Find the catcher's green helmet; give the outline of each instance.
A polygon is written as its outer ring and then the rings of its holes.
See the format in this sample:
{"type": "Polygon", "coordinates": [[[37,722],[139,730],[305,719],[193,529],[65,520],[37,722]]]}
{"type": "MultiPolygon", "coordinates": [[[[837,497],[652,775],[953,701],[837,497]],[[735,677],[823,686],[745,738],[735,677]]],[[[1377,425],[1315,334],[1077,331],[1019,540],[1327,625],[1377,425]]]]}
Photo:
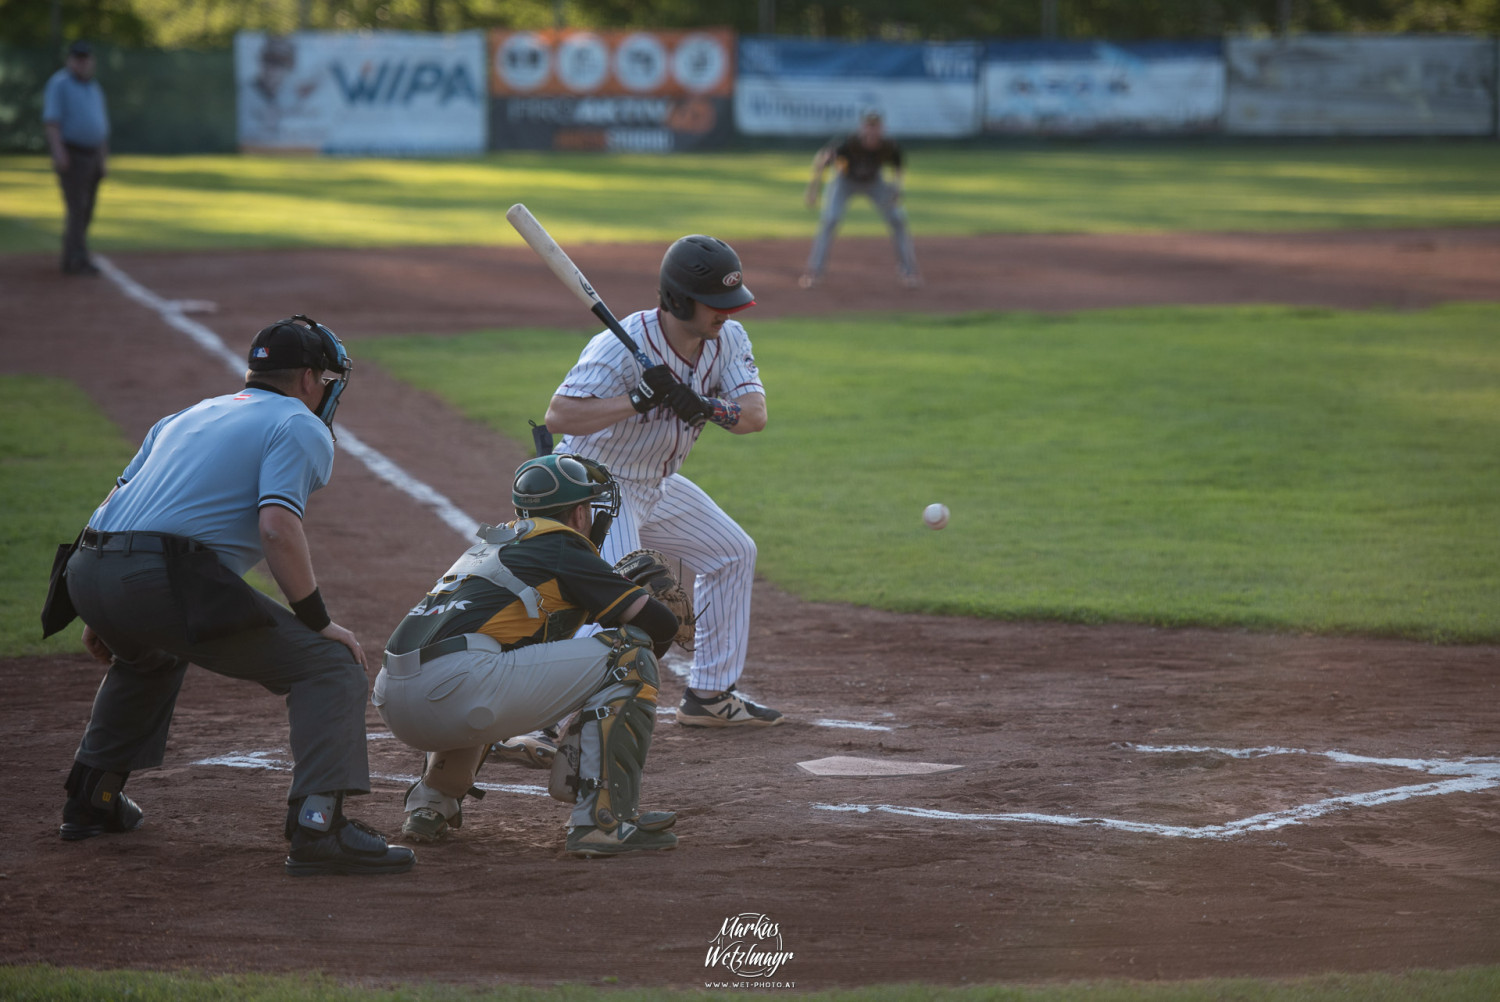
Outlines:
{"type": "Polygon", "coordinates": [[[620,499],[618,485],[604,465],[575,454],[549,454],[528,460],[518,468],[513,485],[512,499],[515,508],[522,517],[555,517],[563,514],[581,503],[588,503],[592,509],[612,516],[618,514],[620,499]]]}
{"type": "Polygon", "coordinates": [[[693,316],[692,300],[700,301],[720,312],[734,312],[754,304],[754,296],[744,285],[740,258],[726,242],[710,236],[695,234],[680,238],[669,247],[660,266],[659,285],[661,306],[679,319],[686,320],[693,316]]]}

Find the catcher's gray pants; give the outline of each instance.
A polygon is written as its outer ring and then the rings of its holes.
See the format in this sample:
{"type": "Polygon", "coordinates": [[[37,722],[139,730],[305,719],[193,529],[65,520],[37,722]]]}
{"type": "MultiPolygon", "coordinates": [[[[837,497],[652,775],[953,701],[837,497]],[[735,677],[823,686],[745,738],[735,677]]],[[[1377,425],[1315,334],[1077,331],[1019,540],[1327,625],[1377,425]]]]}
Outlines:
{"type": "Polygon", "coordinates": [[[467,634],[468,649],[436,656],[422,664],[418,653],[386,657],[386,664],[376,678],[371,700],[394,735],[408,746],[431,753],[424,778],[406,802],[406,810],[430,805],[450,818],[458,813],[458,802],[471,785],[485,746],[550,725],[574,712],[607,686],[611,646],[593,637],[530,645],[506,652],[496,640],[480,634],[467,634]],[[448,762],[452,775],[437,778],[430,766],[448,762]]]}
{"type": "Polygon", "coordinates": [[[89,149],[68,144],[69,168],[58,173],[59,184],[65,205],[66,219],[63,237],[62,266],[65,271],[75,269],[89,262],[86,235],[95,209],[98,188],[102,179],[102,157],[97,149],[89,149]]]}
{"type": "Polygon", "coordinates": [[[265,596],[257,596],[277,624],[212,641],[190,643],[168,584],[164,558],[160,553],[101,551],[80,548],[68,562],[68,591],[81,617],[115,654],[95,697],[91,718],[75,757],[80,763],[107,771],[132,771],[161,765],[177,695],[189,662],[224,676],[255,682],[286,698],[294,768],[288,801],[319,793],[370,791],[364,713],[367,684],[363,668],[344,645],[310,630],[286,609],[265,596]]]}
{"type": "Polygon", "coordinates": [[[851,181],[844,173],[837,173],[825,193],[818,231],[806,267],[807,274],[822,276],[835,232],[845,213],[849,199],[856,194],[862,194],[870,198],[882,215],[890,229],[900,271],[904,276],[915,277],[918,273],[913,242],[909,232],[904,208],[900,205],[898,189],[883,179],[866,182],[851,181]]]}

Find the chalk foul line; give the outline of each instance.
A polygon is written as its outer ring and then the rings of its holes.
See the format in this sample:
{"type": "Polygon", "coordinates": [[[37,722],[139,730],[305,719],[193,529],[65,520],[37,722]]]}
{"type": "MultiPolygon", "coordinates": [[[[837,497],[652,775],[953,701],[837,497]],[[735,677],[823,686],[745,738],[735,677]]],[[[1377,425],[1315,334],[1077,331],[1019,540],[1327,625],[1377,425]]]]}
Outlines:
{"type": "MultiPolygon", "coordinates": [[[[377,478],[434,512],[444,523],[466,538],[473,538],[480,524],[434,488],[410,475],[386,456],[367,444],[344,425],[338,427],[338,445],[365,466],[377,478]]],[[[95,255],[93,259],[102,272],[129,298],[157,313],[167,325],[185,335],[206,352],[224,362],[237,377],[241,377],[247,367],[246,360],[228,347],[219,335],[203,324],[189,317],[183,309],[184,301],[164,299],[132,278],[103,255],[95,255]]]]}
{"type": "MultiPolygon", "coordinates": [[[[278,751],[252,751],[248,752],[231,752],[224,755],[205,758],[190,763],[196,766],[218,766],[243,769],[263,769],[279,772],[291,772],[293,764],[289,759],[279,757],[282,753],[278,751]]],[[[482,790],[523,795],[549,796],[546,787],[533,784],[512,784],[477,782],[475,786],[482,790]]],[[[420,777],[415,775],[371,773],[371,778],[408,785],[415,783],[420,777]]]]}
{"type": "Polygon", "coordinates": [[[1274,830],[1307,822],[1327,814],[1362,807],[1375,807],[1416,798],[1458,793],[1475,793],[1500,787],[1500,758],[1486,757],[1456,760],[1436,759],[1380,758],[1337,751],[1316,752],[1276,746],[1244,749],[1185,746],[1130,745],[1133,750],[1148,753],[1193,753],[1219,755],[1242,760],[1278,755],[1303,755],[1324,758],[1341,764],[1372,765],[1407,769],[1435,776],[1453,777],[1436,781],[1327,798],[1279,811],[1262,813],[1223,824],[1196,826],[1172,825],[1102,817],[1078,817],[1027,812],[1001,813],[967,813],[885,804],[814,804],[816,810],[865,814],[875,812],[939,821],[1038,824],[1078,828],[1087,827],[1180,838],[1225,840],[1253,832],[1274,830]]]}

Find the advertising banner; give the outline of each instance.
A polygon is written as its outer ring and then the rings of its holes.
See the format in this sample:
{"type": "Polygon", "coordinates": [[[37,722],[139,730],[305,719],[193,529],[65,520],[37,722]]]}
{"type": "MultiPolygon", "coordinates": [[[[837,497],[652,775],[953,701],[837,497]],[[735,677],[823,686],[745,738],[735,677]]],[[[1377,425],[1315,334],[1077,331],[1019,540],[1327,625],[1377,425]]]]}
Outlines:
{"type": "Polygon", "coordinates": [[[722,146],[732,135],[730,99],[735,79],[735,36],[728,28],[685,31],[495,31],[490,34],[491,147],[498,149],[534,149],[666,152],[722,146]]]}
{"type": "Polygon", "coordinates": [[[739,49],[739,75],[734,95],[735,123],[746,136],[826,137],[855,129],[861,110],[874,107],[884,114],[886,132],[897,137],[955,138],[975,135],[979,129],[978,78],[982,47],[977,43],[849,43],[764,37],[742,38],[739,49]]]}
{"type": "Polygon", "coordinates": [[[987,44],[983,68],[984,130],[1011,134],[1184,133],[1210,131],[1219,128],[1225,103],[1224,65],[1219,42],[1133,44],[1020,42],[987,44]]]}
{"type": "Polygon", "coordinates": [[[1228,87],[1225,121],[1226,132],[1251,135],[1488,135],[1494,127],[1495,46],[1491,39],[1454,36],[1303,36],[1284,39],[1230,38],[1225,47],[1228,87]]]}
{"type": "Polygon", "coordinates": [[[478,32],[444,35],[395,32],[347,33],[301,32],[283,36],[244,31],[236,35],[234,47],[239,143],[242,149],[297,150],[336,154],[412,155],[474,153],[485,149],[484,37],[478,32]]]}

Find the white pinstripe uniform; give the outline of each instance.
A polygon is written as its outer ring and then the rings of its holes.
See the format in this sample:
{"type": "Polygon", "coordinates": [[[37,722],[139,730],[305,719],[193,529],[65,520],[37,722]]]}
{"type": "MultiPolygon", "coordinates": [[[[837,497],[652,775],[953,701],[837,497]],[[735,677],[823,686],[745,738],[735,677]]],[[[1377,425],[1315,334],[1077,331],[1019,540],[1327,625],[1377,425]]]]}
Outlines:
{"type": "MultiPolygon", "coordinates": [[[[668,407],[659,407],[646,414],[635,415],[589,435],[565,435],[555,451],[582,455],[605,464],[621,486],[622,505],[602,548],[603,559],[613,563],[632,550],[648,546],[682,562],[685,576],[694,574],[694,608],[700,612],[689,687],[702,691],[725,691],[740,678],[746,659],[756,547],[753,539],[700,488],[678,472],[701,431],[688,426],[668,407]]],[[[701,395],[729,400],[751,393],[765,393],[744,326],[731,318],[724,323],[719,338],[705,341],[696,363],[683,358],[668,344],[657,309],[627,315],[620,322],[649,358],[666,364],[676,378],[701,395]]],[[[623,395],[641,383],[642,367],[612,333],[605,331],[592,339],[555,393],[560,396],[606,398],[623,395]]]]}

